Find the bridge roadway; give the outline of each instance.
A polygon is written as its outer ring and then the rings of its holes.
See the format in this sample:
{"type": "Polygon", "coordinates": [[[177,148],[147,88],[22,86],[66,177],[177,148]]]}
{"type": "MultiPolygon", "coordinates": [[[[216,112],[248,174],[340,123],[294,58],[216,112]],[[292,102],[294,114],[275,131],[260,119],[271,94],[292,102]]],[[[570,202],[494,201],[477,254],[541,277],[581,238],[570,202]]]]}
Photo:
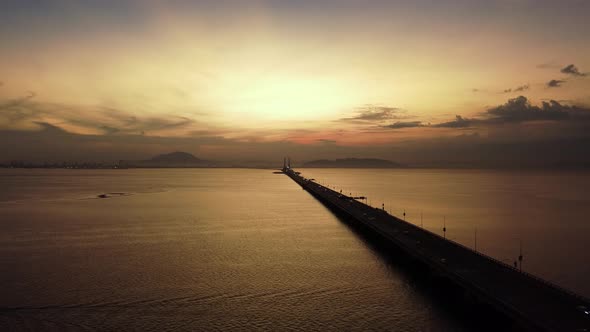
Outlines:
{"type": "Polygon", "coordinates": [[[380,209],[371,207],[352,198],[330,189],[303,177],[292,169],[286,168],[283,172],[327,206],[336,211],[349,217],[353,223],[357,223],[368,231],[395,245],[412,258],[425,264],[436,274],[447,278],[471,296],[505,314],[519,326],[527,330],[536,331],[590,331],[590,303],[587,299],[526,273],[519,271],[511,266],[487,256],[395,217],[380,209]]]}

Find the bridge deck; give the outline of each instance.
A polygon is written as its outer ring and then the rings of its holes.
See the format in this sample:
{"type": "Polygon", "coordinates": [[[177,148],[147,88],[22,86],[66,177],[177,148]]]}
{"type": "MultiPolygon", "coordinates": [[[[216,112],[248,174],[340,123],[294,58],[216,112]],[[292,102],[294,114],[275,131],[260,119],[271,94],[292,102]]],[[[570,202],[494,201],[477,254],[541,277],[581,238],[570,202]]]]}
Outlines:
{"type": "Polygon", "coordinates": [[[290,169],[285,169],[286,174],[323,203],[351,217],[354,222],[358,223],[391,242],[413,258],[422,262],[481,300],[486,302],[515,320],[518,324],[531,330],[552,331],[590,331],[590,315],[585,311],[590,310],[589,300],[526,273],[520,272],[511,266],[406,222],[380,209],[376,209],[307,179],[290,169]]]}

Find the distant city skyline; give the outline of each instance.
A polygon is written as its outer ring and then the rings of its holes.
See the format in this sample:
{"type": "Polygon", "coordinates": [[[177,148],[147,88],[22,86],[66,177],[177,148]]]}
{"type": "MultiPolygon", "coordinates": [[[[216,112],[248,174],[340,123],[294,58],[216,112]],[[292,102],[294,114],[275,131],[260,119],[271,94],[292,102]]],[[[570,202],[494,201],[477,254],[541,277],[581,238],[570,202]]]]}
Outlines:
{"type": "Polygon", "coordinates": [[[588,165],[590,158],[586,152],[590,137],[590,45],[588,39],[590,4],[586,1],[479,0],[409,1],[304,0],[208,1],[6,1],[0,3],[0,37],[4,43],[0,61],[0,164],[16,160],[28,162],[115,162],[122,159],[139,160],[174,151],[185,151],[205,160],[279,162],[287,154],[300,161],[353,157],[385,159],[406,164],[443,166],[466,165],[477,167],[588,165]]]}

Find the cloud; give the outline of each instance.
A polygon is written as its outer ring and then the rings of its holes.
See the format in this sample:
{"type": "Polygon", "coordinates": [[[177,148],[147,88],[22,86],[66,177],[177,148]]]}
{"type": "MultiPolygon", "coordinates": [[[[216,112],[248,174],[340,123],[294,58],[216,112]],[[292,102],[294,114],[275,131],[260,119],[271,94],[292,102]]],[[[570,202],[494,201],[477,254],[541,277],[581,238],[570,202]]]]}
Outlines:
{"type": "Polygon", "coordinates": [[[411,128],[422,127],[425,125],[420,121],[412,121],[404,122],[398,121],[394,123],[389,125],[384,126],[384,127],[392,129],[398,129],[411,128]]]}
{"type": "Polygon", "coordinates": [[[316,140],[318,143],[327,144],[336,144],[337,142],[336,140],[328,139],[318,139],[316,140]]]}
{"type": "Polygon", "coordinates": [[[44,122],[37,122],[36,120],[35,124],[37,124],[40,128],[42,132],[47,133],[66,135],[68,134],[67,132],[60,128],[51,124],[44,122]]]}
{"type": "Polygon", "coordinates": [[[527,90],[530,89],[530,85],[528,83],[526,84],[517,86],[513,88],[507,88],[503,90],[499,91],[495,90],[487,90],[489,91],[478,89],[472,89],[473,92],[483,92],[491,94],[497,94],[495,93],[505,94],[518,92],[522,92],[527,90]]]}
{"type": "Polygon", "coordinates": [[[562,120],[568,118],[570,107],[563,105],[556,101],[552,100],[549,102],[543,102],[541,107],[531,105],[527,98],[523,96],[520,96],[509,100],[504,104],[487,110],[486,114],[489,118],[482,121],[498,123],[534,121],[539,120],[562,120]]]}
{"type": "Polygon", "coordinates": [[[64,116],[61,120],[55,124],[63,127],[72,126],[85,129],[95,129],[100,131],[104,134],[112,135],[117,134],[136,134],[145,135],[146,133],[151,134],[173,129],[182,128],[190,126],[194,121],[188,118],[175,116],[163,117],[141,117],[129,116],[128,119],[118,117],[108,113],[104,114],[99,113],[93,118],[74,117],[64,116]]]}
{"type": "Polygon", "coordinates": [[[582,107],[566,105],[554,100],[545,101],[539,106],[532,105],[527,98],[523,96],[510,99],[504,104],[486,110],[480,117],[472,118],[467,118],[457,115],[455,119],[451,121],[431,125],[431,127],[438,128],[463,128],[491,126],[513,123],[513,124],[520,123],[538,121],[557,121],[584,122],[590,124],[590,109],[582,107]]]}
{"type": "Polygon", "coordinates": [[[355,116],[346,118],[341,118],[340,121],[344,121],[361,123],[372,122],[381,122],[386,120],[397,119],[401,119],[408,118],[408,116],[403,114],[404,110],[397,108],[393,107],[379,106],[367,106],[365,107],[357,108],[355,116]]]}
{"type": "Polygon", "coordinates": [[[558,80],[552,79],[554,80],[550,80],[547,84],[547,87],[551,88],[562,87],[560,86],[567,81],[564,80],[558,80]]]}
{"type": "Polygon", "coordinates": [[[0,103],[0,110],[10,109],[11,108],[20,106],[24,104],[28,101],[36,97],[36,93],[29,91],[27,95],[22,97],[17,98],[8,100],[3,102],[4,103],[0,103]]]}
{"type": "Polygon", "coordinates": [[[573,64],[570,64],[560,70],[561,72],[562,73],[571,75],[576,76],[585,76],[588,74],[580,72],[577,67],[573,64]]]}
{"type": "Polygon", "coordinates": [[[454,120],[437,124],[432,125],[432,127],[439,128],[467,128],[473,126],[474,124],[478,122],[478,120],[472,119],[463,118],[461,115],[456,115],[456,117],[454,120]]]}
{"type": "Polygon", "coordinates": [[[120,130],[117,128],[104,125],[101,125],[99,128],[105,132],[107,134],[115,134],[119,132],[120,130]]]}
{"type": "Polygon", "coordinates": [[[543,101],[540,106],[532,105],[525,96],[517,96],[519,97],[509,99],[506,103],[488,109],[484,112],[474,117],[465,117],[457,114],[453,120],[433,124],[420,121],[398,121],[392,124],[382,126],[382,128],[395,129],[400,129],[424,127],[431,128],[464,129],[474,129],[486,127],[490,128],[495,126],[499,127],[506,124],[515,124],[538,121],[565,122],[572,124],[576,122],[582,125],[586,125],[590,126],[590,109],[583,107],[567,105],[555,100],[543,101]]]}
{"type": "Polygon", "coordinates": [[[126,111],[104,107],[87,107],[37,102],[32,101],[36,94],[31,91],[28,95],[18,98],[4,101],[0,101],[0,127],[19,129],[38,129],[40,123],[47,123],[70,132],[87,134],[91,133],[111,135],[132,134],[157,134],[173,130],[188,128],[194,125],[195,121],[187,117],[177,116],[146,116],[140,117],[126,111]]]}

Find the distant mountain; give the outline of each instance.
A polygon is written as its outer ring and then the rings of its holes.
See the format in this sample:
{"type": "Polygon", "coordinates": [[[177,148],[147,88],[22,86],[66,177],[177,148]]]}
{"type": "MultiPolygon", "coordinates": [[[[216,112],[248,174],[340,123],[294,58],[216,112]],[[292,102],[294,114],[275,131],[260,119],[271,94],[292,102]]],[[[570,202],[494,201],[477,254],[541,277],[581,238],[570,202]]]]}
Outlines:
{"type": "Polygon", "coordinates": [[[396,168],[403,167],[403,165],[388,160],[368,158],[344,158],[346,159],[326,160],[316,160],[304,163],[302,167],[313,168],[396,168]]]}
{"type": "Polygon", "coordinates": [[[162,162],[167,163],[165,162],[180,163],[199,163],[204,161],[187,152],[173,152],[171,153],[158,155],[150,159],[150,161],[155,162],[162,162]]]}

